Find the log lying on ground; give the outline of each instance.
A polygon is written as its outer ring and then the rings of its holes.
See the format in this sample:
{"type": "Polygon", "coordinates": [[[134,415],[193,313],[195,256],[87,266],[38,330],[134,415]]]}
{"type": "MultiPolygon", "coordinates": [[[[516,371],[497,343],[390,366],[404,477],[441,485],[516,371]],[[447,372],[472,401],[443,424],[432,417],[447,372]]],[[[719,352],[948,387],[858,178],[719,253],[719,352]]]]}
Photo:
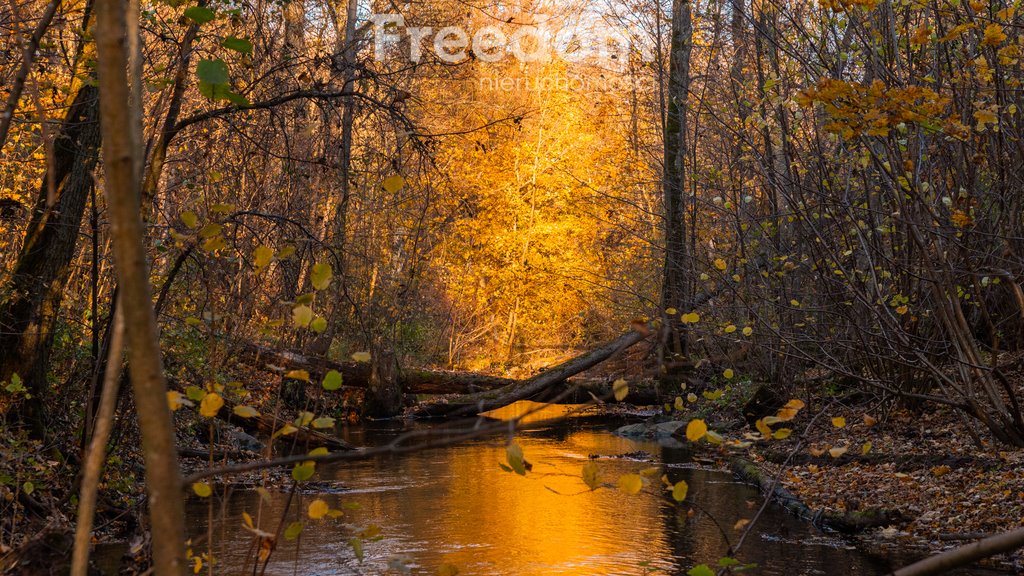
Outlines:
{"type": "MultiPolygon", "coordinates": [[[[263,369],[282,374],[292,370],[305,370],[316,378],[320,378],[330,370],[341,372],[344,385],[353,387],[366,388],[370,379],[371,367],[370,363],[342,362],[335,362],[322,357],[305,355],[292,351],[279,351],[258,344],[245,342],[239,345],[238,354],[241,359],[263,369]]],[[[516,380],[465,372],[417,369],[402,370],[398,377],[403,393],[420,394],[443,394],[458,393],[462,394],[495,389],[514,384],[516,380]]]]}
{"type": "Polygon", "coordinates": [[[751,461],[741,458],[733,458],[730,463],[731,471],[743,481],[757,486],[765,497],[773,500],[788,511],[801,518],[810,521],[816,526],[847,534],[857,533],[870,529],[905,522],[909,520],[901,511],[874,507],[865,509],[841,512],[823,510],[813,511],[796,496],[784,488],[780,482],[776,482],[762,473],[761,469],[751,461]]]}
{"type": "MultiPolygon", "coordinates": [[[[234,407],[226,403],[218,410],[217,418],[237,426],[250,433],[271,436],[289,421],[283,419],[275,419],[272,415],[260,414],[252,417],[244,418],[234,414],[234,407]]],[[[307,444],[313,447],[325,447],[331,450],[355,450],[353,446],[338,438],[317,430],[303,426],[296,426],[296,431],[282,438],[297,442],[299,444],[307,444]]]]}
{"type": "Polygon", "coordinates": [[[646,334],[636,331],[630,331],[590,352],[574,358],[523,381],[518,381],[493,391],[462,395],[445,401],[426,403],[422,404],[413,411],[412,416],[423,418],[446,416],[464,416],[495,409],[517,401],[531,398],[543,392],[547,389],[608,359],[617,353],[636,344],[645,338],[646,334]]]}

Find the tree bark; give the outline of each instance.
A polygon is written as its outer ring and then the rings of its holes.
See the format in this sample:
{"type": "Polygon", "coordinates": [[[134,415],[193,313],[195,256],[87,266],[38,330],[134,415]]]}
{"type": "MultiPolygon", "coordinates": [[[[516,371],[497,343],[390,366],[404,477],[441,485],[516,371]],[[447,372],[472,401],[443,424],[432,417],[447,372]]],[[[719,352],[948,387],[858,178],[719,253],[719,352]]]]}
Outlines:
{"type": "Polygon", "coordinates": [[[990,556],[1015,550],[1024,546],[1024,528],[1019,528],[1011,531],[986,538],[978,541],[922,560],[892,572],[893,576],[926,576],[945,573],[955,568],[966,565],[990,556]]]}
{"type": "MultiPolygon", "coordinates": [[[[690,57],[692,49],[692,29],[691,8],[688,0],[673,0],[673,7],[670,46],[667,114],[664,138],[664,160],[663,191],[665,210],[664,224],[665,238],[665,256],[662,282],[661,303],[663,310],[671,308],[686,310],[689,305],[687,301],[687,273],[689,265],[689,251],[687,246],[685,215],[686,182],[685,161],[688,149],[686,112],[690,82],[689,73],[690,57]]],[[[667,315],[665,327],[667,337],[665,353],[682,356],[686,355],[686,338],[685,329],[677,315],[667,315]]]]}
{"type": "Polygon", "coordinates": [[[15,372],[21,377],[32,396],[19,415],[31,428],[35,436],[44,437],[46,429],[45,403],[50,394],[46,374],[53,332],[77,244],[82,217],[93,185],[93,171],[97,163],[100,137],[98,91],[94,86],[83,84],[72,101],[55,142],[53,165],[56,201],[50,206],[47,178],[41,185],[23,246],[9,282],[10,297],[0,309],[0,381],[8,381],[15,372]]]}
{"type": "MultiPolygon", "coordinates": [[[[98,70],[102,99],[100,105],[102,124],[104,170],[111,225],[111,236],[125,328],[132,385],[141,433],[152,536],[153,566],[157,576],[182,575],[186,573],[184,510],[182,496],[182,486],[171,416],[166,397],[167,388],[163,372],[156,319],[153,310],[140,207],[142,147],[141,138],[141,111],[132,106],[127,49],[128,29],[126,5],[120,0],[97,0],[97,34],[98,70]]],[[[141,79],[134,78],[137,90],[141,79]]]]}

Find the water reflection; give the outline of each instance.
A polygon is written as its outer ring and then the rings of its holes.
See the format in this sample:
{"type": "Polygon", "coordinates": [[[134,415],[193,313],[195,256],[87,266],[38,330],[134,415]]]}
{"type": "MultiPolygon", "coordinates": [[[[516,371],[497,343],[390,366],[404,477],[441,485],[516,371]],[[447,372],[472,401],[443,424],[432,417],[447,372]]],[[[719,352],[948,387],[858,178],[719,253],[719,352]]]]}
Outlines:
{"type": "MultiPolygon", "coordinates": [[[[461,574],[682,574],[697,562],[716,562],[726,548],[724,532],[735,540],[734,523],[753,514],[747,503],[757,501],[757,494],[725,474],[687,468],[685,453],[618,438],[597,424],[574,423],[523,432],[516,437],[533,469],[526,477],[504,472],[497,466],[506,457],[502,438],[489,438],[453,447],[324,468],[319,477],[338,490],[326,494],[295,496],[283,526],[297,519],[314,497],[324,498],[335,508],[358,503],[339,520],[309,521],[299,540],[280,543],[265,574],[379,574],[405,567],[415,574],[434,574],[443,563],[456,566],[461,574]],[[663,470],[673,482],[684,478],[690,485],[691,500],[715,517],[699,512],[691,515],[656,488],[631,497],[609,488],[590,493],[580,478],[581,467],[590,454],[612,455],[646,451],[665,464],[663,470]],[[353,531],[371,524],[382,526],[382,540],[366,543],[364,561],[359,563],[347,541],[353,531]]],[[[844,574],[880,574],[885,567],[808,531],[806,525],[773,509],[758,525],[759,532],[745,545],[743,560],[761,564],[760,574],[828,574],[841,565],[844,574]]],[[[243,510],[257,517],[261,528],[273,532],[286,508],[287,494],[276,493],[266,504],[254,492],[236,492],[223,508],[223,520],[214,525],[221,574],[252,573],[245,557],[251,554],[251,535],[240,526],[243,510]]],[[[601,459],[602,480],[613,483],[619,474],[636,471],[652,465],[627,458],[601,459]]],[[[384,443],[401,430],[362,431],[363,444],[384,443]]],[[[205,532],[207,507],[200,502],[191,512],[197,533],[205,532]]]]}

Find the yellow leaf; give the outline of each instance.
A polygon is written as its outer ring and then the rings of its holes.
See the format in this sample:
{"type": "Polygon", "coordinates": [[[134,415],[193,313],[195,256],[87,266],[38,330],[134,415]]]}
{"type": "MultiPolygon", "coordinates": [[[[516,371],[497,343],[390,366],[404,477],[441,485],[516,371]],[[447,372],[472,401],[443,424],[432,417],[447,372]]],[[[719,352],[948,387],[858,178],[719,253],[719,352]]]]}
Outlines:
{"type": "Polygon", "coordinates": [[[724,259],[719,258],[714,261],[714,265],[717,270],[723,271],[727,269],[727,264],[724,259]]]}
{"type": "Polygon", "coordinates": [[[755,424],[756,429],[760,432],[765,439],[771,438],[772,432],[768,425],[762,419],[758,419],[755,424]]]}
{"type": "Polygon", "coordinates": [[[613,390],[614,398],[618,401],[623,401],[629,393],[629,389],[628,384],[625,379],[618,379],[613,382],[613,390]]]}
{"type": "Polygon", "coordinates": [[[687,396],[687,401],[691,403],[693,403],[697,402],[698,398],[696,394],[691,392],[687,396]]]}
{"type": "Polygon", "coordinates": [[[403,177],[399,175],[392,175],[383,181],[383,188],[388,192],[392,194],[396,193],[404,187],[405,182],[403,177]]]}
{"type": "Polygon", "coordinates": [[[688,493],[688,485],[685,481],[681,480],[674,484],[672,490],[672,498],[678,502],[681,502],[685,500],[688,493]]]}
{"type": "Polygon", "coordinates": [[[692,442],[696,442],[705,436],[708,430],[706,423],[700,419],[693,419],[687,424],[686,431],[686,438],[692,442]]]}
{"type": "Polygon", "coordinates": [[[208,483],[202,482],[197,482],[192,485],[193,492],[197,495],[204,498],[209,497],[212,493],[212,489],[208,483]]]}
{"type": "Polygon", "coordinates": [[[638,494],[642,488],[643,484],[641,476],[637,474],[624,474],[619,477],[617,484],[618,489],[624,493],[630,495],[638,494]]]}
{"type": "Polygon", "coordinates": [[[847,452],[849,446],[845,446],[841,447],[834,447],[829,449],[829,453],[832,458],[838,458],[847,452]]]}
{"type": "Polygon", "coordinates": [[[246,526],[250,528],[255,528],[253,520],[251,516],[248,512],[243,512],[243,521],[246,526]]]}
{"type": "Polygon", "coordinates": [[[305,370],[292,370],[284,374],[286,378],[308,382],[310,379],[309,373],[305,370]]]}
{"type": "Polygon", "coordinates": [[[787,438],[792,434],[792,430],[787,428],[781,428],[773,432],[773,438],[777,440],[783,440],[787,438]]]}
{"type": "Polygon", "coordinates": [[[664,312],[669,316],[674,316],[677,314],[677,310],[674,308],[669,308],[664,312]]]}
{"type": "Polygon", "coordinates": [[[205,417],[215,417],[224,404],[223,398],[219,394],[212,392],[205,395],[201,401],[200,406],[200,414],[205,417]]]}
{"type": "Polygon", "coordinates": [[[830,420],[835,428],[844,428],[846,425],[846,421],[844,417],[835,417],[830,420]]]}
{"type": "Polygon", "coordinates": [[[199,232],[199,236],[205,239],[209,239],[219,235],[223,229],[222,225],[214,223],[209,223],[202,228],[199,232]]]}
{"type": "Polygon", "coordinates": [[[263,268],[270,264],[274,257],[274,253],[272,249],[266,246],[261,245],[254,250],[253,255],[254,265],[258,268],[263,268]]]}
{"type": "Polygon", "coordinates": [[[259,415],[259,413],[254,407],[242,405],[238,405],[233,408],[233,414],[242,418],[249,418],[254,417],[259,415]]]}
{"type": "Polygon", "coordinates": [[[685,409],[685,404],[682,398],[678,396],[676,398],[675,396],[674,406],[675,410],[681,411],[685,409]]]}
{"type": "Polygon", "coordinates": [[[735,332],[737,328],[734,324],[728,324],[724,329],[724,333],[729,334],[735,332]]]}
{"type": "Polygon", "coordinates": [[[736,522],[734,526],[734,530],[738,531],[742,530],[750,523],[750,519],[741,519],[736,522]]]}
{"type": "Polygon", "coordinates": [[[584,482],[591,490],[595,490],[600,486],[599,471],[597,463],[592,460],[583,465],[582,472],[582,477],[584,482]]]}
{"type": "Polygon", "coordinates": [[[324,500],[316,499],[308,505],[307,513],[310,518],[315,520],[323,518],[329,510],[329,506],[324,500]]]}
{"type": "Polygon", "coordinates": [[[980,45],[987,46],[994,46],[999,44],[1006,40],[1007,36],[1003,31],[1003,27],[998,24],[994,23],[986,26],[983,39],[980,45]]]}
{"type": "Polygon", "coordinates": [[[722,443],[724,439],[721,435],[711,430],[708,430],[705,436],[705,438],[710,444],[717,445],[722,443]]]}
{"type": "Polygon", "coordinates": [[[722,390],[708,391],[706,390],[701,393],[705,398],[712,401],[716,400],[723,395],[724,391],[722,390]]]}
{"type": "Polygon", "coordinates": [[[742,330],[743,335],[748,337],[752,335],[753,331],[752,327],[747,326],[742,330]]]}
{"type": "Polygon", "coordinates": [[[333,276],[333,271],[331,265],[328,263],[322,262],[314,265],[311,270],[310,279],[313,288],[317,290],[323,290],[329,287],[331,281],[333,276]]]}
{"type": "Polygon", "coordinates": [[[176,391],[168,391],[166,395],[169,409],[173,412],[184,406],[194,406],[193,402],[189,400],[181,393],[176,391]]]}
{"type": "Polygon", "coordinates": [[[798,399],[790,399],[783,408],[798,410],[805,408],[805,403],[798,399]]]}
{"type": "Polygon", "coordinates": [[[872,447],[872,443],[869,441],[863,444],[861,452],[864,455],[868,454],[871,451],[872,447]]]}
{"type": "Polygon", "coordinates": [[[371,361],[371,353],[363,351],[361,352],[356,352],[351,355],[352,361],[363,363],[371,361]]]}
{"type": "Polygon", "coordinates": [[[782,418],[778,416],[767,416],[761,419],[766,425],[770,426],[786,421],[782,418]]]}
{"type": "Polygon", "coordinates": [[[303,328],[309,326],[313,319],[313,311],[308,305],[298,305],[293,308],[292,313],[292,319],[295,327],[303,328]]]}
{"type": "Polygon", "coordinates": [[[734,371],[730,368],[728,368],[723,371],[723,377],[726,379],[732,379],[734,376],[734,371]]]}
{"type": "Polygon", "coordinates": [[[681,316],[681,322],[685,324],[694,324],[700,322],[700,315],[696,312],[690,312],[681,316]]]}

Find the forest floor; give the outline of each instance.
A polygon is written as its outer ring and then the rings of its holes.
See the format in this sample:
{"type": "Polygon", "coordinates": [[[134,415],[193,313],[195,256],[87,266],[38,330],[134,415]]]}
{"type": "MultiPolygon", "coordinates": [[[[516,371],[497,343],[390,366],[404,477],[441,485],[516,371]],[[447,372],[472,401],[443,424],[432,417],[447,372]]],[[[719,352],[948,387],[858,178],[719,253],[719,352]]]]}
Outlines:
{"type": "MultiPolygon", "coordinates": [[[[792,421],[774,426],[792,428],[792,436],[783,440],[759,441],[738,455],[751,460],[814,511],[841,512],[875,509],[897,510],[907,519],[902,522],[870,530],[856,536],[860,545],[868,551],[891,557],[923,556],[962,546],[980,538],[1024,526],[1024,450],[999,443],[977,422],[950,408],[929,405],[915,413],[902,408],[886,408],[876,400],[848,401],[819,398],[792,421]]],[[[707,416],[712,429],[721,424],[726,440],[749,440],[754,427],[734,426],[739,413],[734,403],[732,407],[707,416]]],[[[1020,551],[985,561],[984,565],[1018,573],[1024,572],[1024,551],[1020,551]]],[[[1024,391],[1024,372],[1018,371],[1007,376],[1024,391]]]]}

